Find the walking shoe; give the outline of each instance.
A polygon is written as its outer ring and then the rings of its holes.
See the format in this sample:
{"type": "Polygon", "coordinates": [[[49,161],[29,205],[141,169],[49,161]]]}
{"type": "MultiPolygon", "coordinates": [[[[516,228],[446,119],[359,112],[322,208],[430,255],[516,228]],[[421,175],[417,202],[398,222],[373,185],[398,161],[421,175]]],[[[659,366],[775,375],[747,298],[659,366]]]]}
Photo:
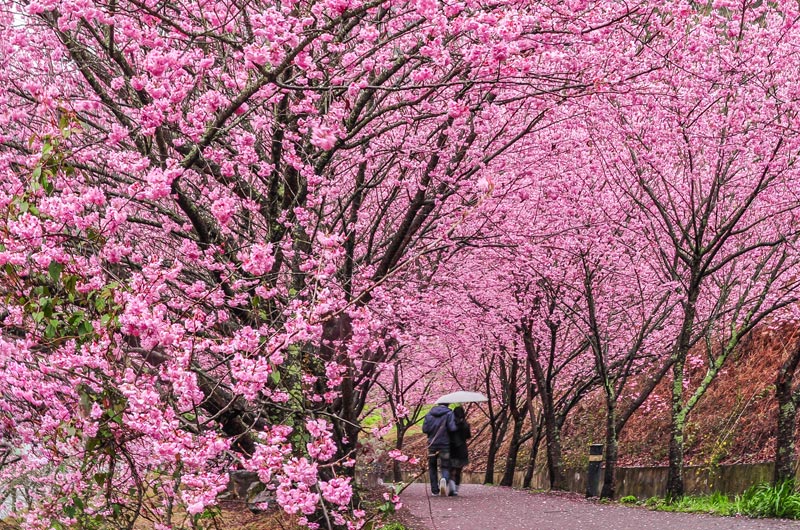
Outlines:
{"type": "Polygon", "coordinates": [[[458,489],[454,481],[450,479],[448,487],[449,491],[449,496],[458,496],[458,489]]]}
{"type": "Polygon", "coordinates": [[[441,478],[439,484],[439,492],[440,496],[447,496],[448,494],[448,488],[447,481],[445,478],[441,478]]]}

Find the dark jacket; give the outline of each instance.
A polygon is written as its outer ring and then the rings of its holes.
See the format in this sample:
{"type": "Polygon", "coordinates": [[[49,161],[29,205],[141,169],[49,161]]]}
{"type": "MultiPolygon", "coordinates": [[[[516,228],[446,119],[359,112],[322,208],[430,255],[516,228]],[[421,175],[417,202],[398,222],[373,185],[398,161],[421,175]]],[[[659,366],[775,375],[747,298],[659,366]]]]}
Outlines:
{"type": "Polygon", "coordinates": [[[455,459],[463,462],[462,467],[468,462],[468,454],[467,441],[471,436],[471,432],[469,424],[465,420],[456,420],[456,430],[450,433],[450,447],[451,459],[455,459]]]}
{"type": "Polygon", "coordinates": [[[450,448],[450,438],[449,433],[456,430],[455,418],[452,412],[447,406],[441,405],[436,405],[424,418],[422,430],[428,437],[428,445],[431,450],[438,450],[450,448]]]}

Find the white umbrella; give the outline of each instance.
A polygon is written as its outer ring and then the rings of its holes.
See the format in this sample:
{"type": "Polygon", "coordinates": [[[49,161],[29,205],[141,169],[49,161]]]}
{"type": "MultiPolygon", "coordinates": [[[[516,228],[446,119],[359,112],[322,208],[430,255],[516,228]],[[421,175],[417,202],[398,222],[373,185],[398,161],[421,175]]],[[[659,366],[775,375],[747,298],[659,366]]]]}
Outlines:
{"type": "Polygon", "coordinates": [[[482,394],[477,392],[463,391],[457,391],[442,396],[436,400],[435,404],[465,403],[470,402],[487,402],[488,398],[482,394]]]}

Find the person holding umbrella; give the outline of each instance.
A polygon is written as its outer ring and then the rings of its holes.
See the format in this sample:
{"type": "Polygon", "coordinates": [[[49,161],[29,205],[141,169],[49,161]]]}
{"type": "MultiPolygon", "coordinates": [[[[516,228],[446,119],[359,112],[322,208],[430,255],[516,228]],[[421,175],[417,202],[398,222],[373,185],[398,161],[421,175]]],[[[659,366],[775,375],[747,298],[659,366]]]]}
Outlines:
{"type": "Polygon", "coordinates": [[[433,495],[448,496],[448,489],[450,462],[450,433],[457,429],[453,413],[446,405],[437,404],[425,415],[422,430],[428,437],[428,457],[429,475],[431,483],[431,488],[433,495]],[[438,469],[441,469],[441,480],[438,476],[438,469]]]}
{"type": "MultiPolygon", "coordinates": [[[[466,457],[456,464],[463,462],[458,468],[458,483],[450,480],[451,456],[450,452],[451,448],[450,439],[452,434],[458,430],[453,412],[445,405],[449,403],[484,402],[488,399],[480,393],[463,391],[459,391],[442,396],[436,401],[437,405],[425,416],[422,430],[428,437],[428,463],[432,494],[437,495],[448,496],[448,488],[457,495],[458,484],[460,484],[460,468],[466,464],[466,457]],[[439,480],[438,469],[441,469],[442,476],[439,480]]],[[[466,452],[466,444],[462,449],[466,452]]]]}
{"type": "Polygon", "coordinates": [[[471,432],[469,424],[466,420],[466,414],[464,408],[459,405],[453,409],[456,427],[455,431],[450,432],[450,467],[449,496],[458,496],[458,489],[461,483],[462,468],[469,463],[468,454],[467,441],[471,436],[471,432]]]}

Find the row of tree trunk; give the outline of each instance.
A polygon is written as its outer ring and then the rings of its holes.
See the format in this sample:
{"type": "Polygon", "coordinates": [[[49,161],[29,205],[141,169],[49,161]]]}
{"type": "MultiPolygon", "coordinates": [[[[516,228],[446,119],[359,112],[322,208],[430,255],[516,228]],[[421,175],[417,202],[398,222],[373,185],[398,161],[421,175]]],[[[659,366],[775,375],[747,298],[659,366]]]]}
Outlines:
{"type": "MultiPolygon", "coordinates": [[[[523,488],[530,488],[540,447],[544,444],[549,484],[552,489],[566,489],[561,450],[561,429],[568,412],[593,385],[601,384],[605,392],[606,413],[605,430],[604,480],[601,492],[601,498],[614,498],[616,494],[616,473],[619,436],[633,414],[671,370],[674,363],[669,360],[663,362],[654,376],[646,380],[635,400],[620,404],[615,388],[599,378],[574,389],[571,399],[554,399],[552,389],[547,386],[548,378],[534,348],[534,354],[523,359],[499,353],[488,358],[483,372],[485,390],[490,399],[486,406],[487,418],[485,438],[488,442],[484,478],[484,483],[494,483],[498,460],[505,447],[503,472],[499,485],[512,486],[520,454],[527,443],[529,455],[524,470],[523,488]],[[497,392],[493,384],[496,377],[502,392],[497,392]]],[[[795,438],[798,406],[800,402],[800,387],[794,379],[800,365],[800,342],[786,351],[784,361],[778,368],[775,393],[778,406],[776,437],[774,483],[795,479],[795,438]]],[[[680,462],[670,461],[671,468],[679,468],[681,472],[672,471],[671,476],[682,476],[682,457],[680,462]]],[[[684,453],[671,447],[671,454],[684,453]]],[[[402,438],[398,435],[398,444],[402,448],[402,438]]]]}

